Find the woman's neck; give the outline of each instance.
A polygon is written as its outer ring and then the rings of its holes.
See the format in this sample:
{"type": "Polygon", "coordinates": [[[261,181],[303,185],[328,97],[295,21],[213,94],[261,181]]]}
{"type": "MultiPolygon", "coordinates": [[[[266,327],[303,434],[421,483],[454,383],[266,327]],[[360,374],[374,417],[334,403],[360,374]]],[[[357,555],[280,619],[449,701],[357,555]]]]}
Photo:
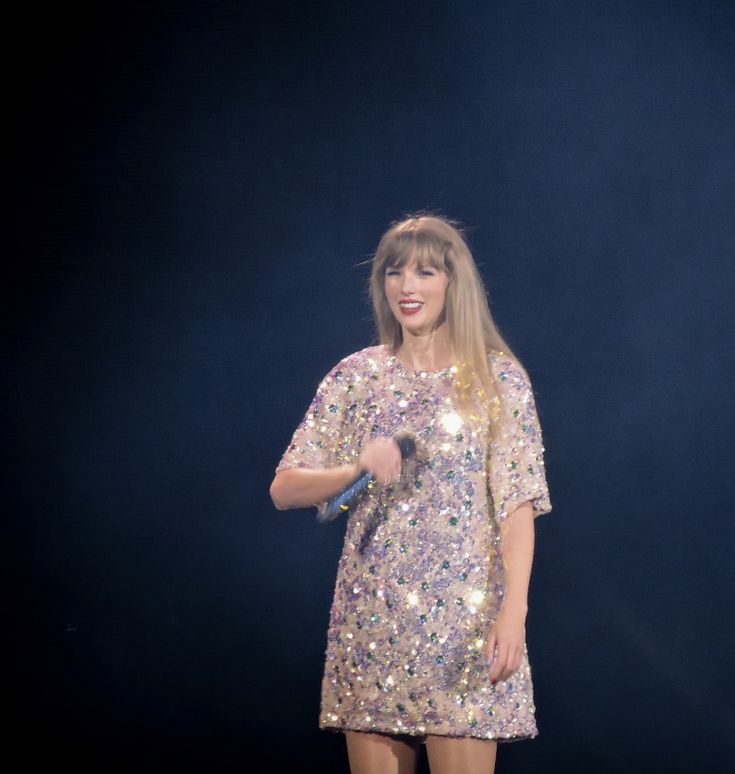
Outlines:
{"type": "Polygon", "coordinates": [[[447,368],[455,364],[455,353],[449,337],[446,322],[429,333],[416,335],[408,334],[404,329],[403,340],[397,351],[396,356],[404,366],[413,370],[437,371],[447,368]]]}

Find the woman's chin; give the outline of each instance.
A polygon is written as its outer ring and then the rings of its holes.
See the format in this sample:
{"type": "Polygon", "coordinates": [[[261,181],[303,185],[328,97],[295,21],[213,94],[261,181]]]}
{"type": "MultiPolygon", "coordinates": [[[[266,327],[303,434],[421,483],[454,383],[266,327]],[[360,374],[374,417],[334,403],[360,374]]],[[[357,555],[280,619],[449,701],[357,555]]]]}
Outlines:
{"type": "Polygon", "coordinates": [[[416,336],[427,335],[432,332],[438,330],[444,322],[444,320],[429,320],[425,319],[421,320],[403,319],[399,321],[404,331],[409,334],[416,336]]]}
{"type": "Polygon", "coordinates": [[[432,330],[430,326],[424,325],[410,325],[402,324],[404,334],[407,335],[417,337],[428,335],[432,330]]]}

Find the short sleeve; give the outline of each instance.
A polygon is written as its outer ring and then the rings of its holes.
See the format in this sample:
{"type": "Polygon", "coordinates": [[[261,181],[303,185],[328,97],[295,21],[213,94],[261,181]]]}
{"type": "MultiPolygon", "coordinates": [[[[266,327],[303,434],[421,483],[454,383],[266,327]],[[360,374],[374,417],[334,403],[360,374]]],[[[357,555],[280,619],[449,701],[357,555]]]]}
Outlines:
{"type": "Polygon", "coordinates": [[[544,452],[541,430],[537,414],[532,388],[522,369],[511,358],[503,357],[491,364],[500,393],[501,405],[498,420],[490,446],[489,461],[489,485],[495,511],[496,520],[500,522],[506,519],[518,505],[527,500],[532,502],[534,517],[551,511],[551,506],[545,473],[544,452]]]}
{"type": "Polygon", "coordinates": [[[314,397],[303,419],[296,429],[291,440],[276,469],[276,473],[289,468],[327,468],[351,462],[355,452],[348,438],[346,416],[350,411],[349,395],[351,387],[346,360],[342,360],[321,381],[314,397]]]}

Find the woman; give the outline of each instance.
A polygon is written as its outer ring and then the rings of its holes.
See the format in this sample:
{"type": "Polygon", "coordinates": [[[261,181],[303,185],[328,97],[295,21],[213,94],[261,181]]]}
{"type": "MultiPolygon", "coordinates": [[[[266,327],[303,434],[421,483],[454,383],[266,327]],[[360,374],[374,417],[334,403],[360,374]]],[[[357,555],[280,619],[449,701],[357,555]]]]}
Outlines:
{"type": "Polygon", "coordinates": [[[414,772],[418,747],[425,742],[432,774],[493,771],[497,742],[536,737],[531,676],[525,644],[525,620],[534,542],[534,517],[551,509],[545,477],[542,440],[529,378],[493,324],[483,285],[468,247],[457,229],[444,218],[421,215],[394,224],[382,238],[372,262],[371,296],[381,344],[345,357],[325,377],[280,463],[270,491],[277,509],[298,508],[326,502],[367,470],[376,482],[349,511],[330,618],[321,700],[320,727],[345,732],[352,774],[414,772]],[[408,433],[415,441],[415,453],[403,459],[394,437],[408,433]]]}

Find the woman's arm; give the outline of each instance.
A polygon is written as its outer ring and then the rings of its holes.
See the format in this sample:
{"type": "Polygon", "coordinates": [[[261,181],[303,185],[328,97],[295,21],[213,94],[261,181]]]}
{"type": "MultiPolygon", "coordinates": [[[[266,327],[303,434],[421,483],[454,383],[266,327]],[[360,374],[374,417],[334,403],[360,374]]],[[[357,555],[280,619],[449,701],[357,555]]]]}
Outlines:
{"type": "Polygon", "coordinates": [[[398,446],[392,438],[381,437],[369,441],[362,450],[357,462],[329,468],[296,468],[284,469],[277,473],[270,487],[270,494],[275,506],[279,510],[309,507],[331,498],[357,479],[362,471],[369,470],[381,485],[400,478],[401,468],[401,454],[398,446]]]}
{"type": "Polygon", "coordinates": [[[280,510],[309,507],[332,497],[353,482],[360,474],[359,462],[325,469],[292,468],[283,470],[277,473],[270,487],[270,495],[276,508],[280,510]]]}
{"type": "Polygon", "coordinates": [[[533,507],[531,501],[525,501],[518,506],[505,521],[501,522],[500,527],[505,575],[505,594],[503,606],[522,612],[525,617],[527,612],[528,594],[533,557],[535,535],[533,507]]]}
{"type": "Polygon", "coordinates": [[[535,534],[533,504],[529,501],[524,501],[500,524],[503,559],[505,574],[505,594],[502,606],[491,632],[486,649],[486,656],[492,660],[491,678],[493,682],[507,679],[519,668],[524,651],[525,641],[525,621],[528,608],[528,592],[533,558],[535,534]]]}

